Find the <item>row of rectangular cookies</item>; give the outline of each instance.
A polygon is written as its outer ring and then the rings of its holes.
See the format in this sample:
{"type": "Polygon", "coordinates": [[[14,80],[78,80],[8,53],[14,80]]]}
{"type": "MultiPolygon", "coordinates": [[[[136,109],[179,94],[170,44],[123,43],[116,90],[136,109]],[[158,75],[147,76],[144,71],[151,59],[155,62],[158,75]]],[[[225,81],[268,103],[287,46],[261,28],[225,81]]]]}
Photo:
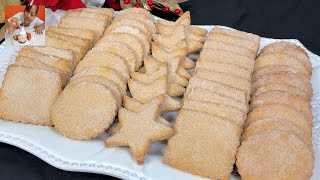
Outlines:
{"type": "MultiPolygon", "coordinates": [[[[23,47],[20,51],[16,59],[16,63],[8,67],[1,90],[0,111],[0,117],[4,119],[40,125],[52,125],[51,114],[51,110],[54,102],[71,76],[76,66],[86,53],[91,48],[94,41],[94,37],[99,37],[98,31],[92,31],[90,24],[95,22],[99,22],[96,29],[103,32],[108,23],[108,19],[98,20],[96,17],[101,15],[94,9],[87,8],[69,11],[67,15],[63,17],[58,27],[50,26],[46,32],[46,46],[41,46],[23,47]],[[74,29],[73,23],[83,24],[79,29],[74,29]],[[75,15],[73,12],[77,12],[75,15]],[[77,23],[81,21],[83,23],[77,23]]],[[[102,12],[113,14],[113,10],[106,9],[102,12]]],[[[112,14],[109,18],[111,20],[112,14]]]]}
{"type": "Polygon", "coordinates": [[[90,139],[96,137],[110,127],[113,122],[122,103],[122,99],[127,90],[127,81],[130,77],[130,73],[136,71],[141,66],[143,58],[149,54],[150,48],[150,42],[152,34],[152,29],[153,17],[150,19],[147,15],[147,11],[142,9],[135,15],[141,19],[120,18],[128,15],[137,10],[128,10],[115,17],[109,26],[101,34],[101,38],[98,39],[92,48],[85,56],[80,63],[76,66],[73,77],[70,80],[65,89],[58,98],[54,106],[52,115],[55,128],[62,134],[69,138],[80,140],[90,139]],[[101,94],[104,99],[92,96],[92,94],[101,94]],[[70,96],[78,100],[70,101],[70,96]],[[103,91],[99,86],[106,88],[103,91]],[[93,87],[85,87],[86,84],[93,87]],[[106,104],[108,99],[109,105],[106,104]],[[79,91],[74,87],[78,87],[79,91]]]}
{"type": "Polygon", "coordinates": [[[235,162],[235,157],[240,140],[243,125],[246,118],[251,84],[251,78],[255,57],[258,51],[260,43],[260,37],[256,35],[235,30],[231,30],[219,28],[214,28],[204,44],[203,49],[197,62],[194,75],[190,80],[183,101],[183,105],[177,118],[174,126],[176,133],[169,141],[164,157],[164,162],[173,167],[193,174],[211,178],[212,179],[229,179],[235,162]]]}
{"type": "Polygon", "coordinates": [[[244,132],[241,139],[241,145],[238,149],[237,158],[237,163],[238,171],[243,179],[310,179],[312,174],[314,157],[313,153],[312,138],[312,134],[313,118],[310,103],[312,95],[312,89],[310,81],[312,69],[307,53],[301,48],[294,44],[285,42],[277,42],[266,46],[259,55],[255,63],[252,84],[251,100],[250,104],[248,117],[245,126],[244,132]]]}

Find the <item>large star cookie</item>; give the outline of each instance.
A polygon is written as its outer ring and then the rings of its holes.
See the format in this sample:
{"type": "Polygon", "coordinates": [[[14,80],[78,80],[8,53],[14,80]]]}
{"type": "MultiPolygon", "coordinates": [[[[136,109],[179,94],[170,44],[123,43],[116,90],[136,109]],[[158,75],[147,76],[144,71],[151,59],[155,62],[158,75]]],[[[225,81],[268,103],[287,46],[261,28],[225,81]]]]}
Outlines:
{"type": "Polygon", "coordinates": [[[145,106],[141,110],[137,112],[133,112],[123,108],[120,109],[118,114],[119,122],[119,130],[112,136],[107,139],[105,143],[106,147],[125,146],[129,146],[132,153],[135,159],[138,164],[142,164],[144,162],[149,146],[150,142],[161,140],[170,137],[174,134],[174,130],[167,126],[156,121],[160,114],[160,106],[161,102],[157,99],[155,99],[145,106]]]}

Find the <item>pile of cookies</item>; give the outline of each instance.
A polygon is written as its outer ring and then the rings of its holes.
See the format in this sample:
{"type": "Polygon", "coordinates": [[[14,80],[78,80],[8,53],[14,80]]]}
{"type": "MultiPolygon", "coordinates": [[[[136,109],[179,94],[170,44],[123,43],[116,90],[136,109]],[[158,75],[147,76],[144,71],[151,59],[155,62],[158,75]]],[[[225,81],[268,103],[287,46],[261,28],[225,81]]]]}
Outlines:
{"type": "Polygon", "coordinates": [[[155,27],[153,17],[149,12],[143,9],[134,8],[123,11],[116,16],[112,22],[106,29],[100,38],[77,66],[72,77],[66,87],[56,101],[53,108],[52,115],[52,120],[55,127],[60,133],[69,138],[80,140],[84,140],[94,138],[106,130],[113,122],[122,104],[122,100],[127,90],[127,82],[131,72],[137,71],[142,64],[145,57],[147,57],[150,51],[150,43],[155,27]]]}
{"type": "MultiPolygon", "coordinates": [[[[187,57],[191,53],[198,52],[202,47],[205,40],[204,36],[208,31],[200,28],[196,28],[196,31],[192,31],[191,28],[190,12],[186,11],[176,22],[172,22],[164,20],[157,20],[156,27],[159,33],[153,36],[152,49],[152,55],[154,59],[150,60],[156,61],[160,63],[166,63],[168,66],[168,95],[173,97],[176,96],[181,96],[184,94],[186,86],[188,85],[188,80],[192,77],[187,70],[194,68],[195,62],[187,57]]],[[[144,68],[146,74],[153,72],[148,66],[147,61],[144,68]]]]}
{"type": "Polygon", "coordinates": [[[312,174],[314,157],[312,142],[312,134],[313,118],[310,103],[312,95],[312,89],[310,79],[312,71],[312,67],[307,54],[303,49],[291,43],[283,42],[278,42],[266,46],[259,55],[254,66],[254,71],[252,81],[252,86],[250,108],[243,135],[241,145],[238,149],[237,158],[237,163],[238,171],[243,179],[310,179],[312,174]]]}
{"type": "Polygon", "coordinates": [[[194,76],[190,80],[185,94],[183,100],[183,105],[176,120],[174,127],[177,134],[170,139],[163,159],[165,163],[175,168],[194,174],[215,179],[229,179],[235,162],[235,157],[241,134],[243,125],[246,119],[247,114],[251,83],[251,76],[254,64],[254,61],[260,45],[260,37],[256,35],[234,30],[230,30],[217,27],[213,29],[203,47],[196,65],[194,76]]]}
{"type": "Polygon", "coordinates": [[[41,46],[23,47],[16,58],[16,63],[9,66],[5,75],[1,90],[0,109],[0,117],[4,119],[40,125],[52,125],[51,114],[52,107],[54,102],[64,87],[66,83],[70,78],[75,68],[78,63],[92,46],[93,42],[101,35],[112,18],[113,13],[113,9],[95,9],[88,8],[69,11],[67,15],[63,17],[58,27],[49,27],[46,33],[46,46],[41,46]],[[74,29],[76,23],[80,29],[74,29]],[[90,27],[94,25],[95,29],[90,27]],[[82,23],[78,23],[80,19],[82,23]]]}
{"type": "MultiPolygon", "coordinates": [[[[131,96],[124,96],[123,101],[124,108],[121,108],[118,115],[119,123],[114,124],[108,131],[112,136],[107,139],[105,143],[107,147],[122,146],[129,146],[134,158],[138,164],[142,164],[146,157],[149,147],[150,142],[166,139],[173,135],[174,131],[171,127],[171,124],[165,119],[161,117],[162,113],[167,112],[176,111],[181,108],[181,102],[171,97],[174,96],[181,96],[185,92],[185,88],[188,84],[188,80],[177,73],[178,69],[182,68],[181,62],[185,60],[188,53],[188,47],[186,43],[186,33],[184,25],[179,25],[180,29],[167,36],[161,36],[153,33],[153,39],[159,38],[165,41],[169,40],[172,44],[171,48],[157,49],[162,45],[157,42],[152,43],[152,53],[154,57],[143,56],[143,60],[144,67],[139,69],[140,72],[130,72],[130,79],[128,79],[128,85],[131,96]],[[175,35],[183,38],[175,39],[175,35]],[[182,46],[175,46],[178,44],[182,44],[182,46]]],[[[190,59],[188,64],[191,69],[194,65],[194,62],[190,59]]],[[[189,79],[191,76],[186,69],[182,69],[189,79]]],[[[107,30],[112,28],[112,24],[107,30]]],[[[190,18],[189,25],[190,27],[190,18]]]]}

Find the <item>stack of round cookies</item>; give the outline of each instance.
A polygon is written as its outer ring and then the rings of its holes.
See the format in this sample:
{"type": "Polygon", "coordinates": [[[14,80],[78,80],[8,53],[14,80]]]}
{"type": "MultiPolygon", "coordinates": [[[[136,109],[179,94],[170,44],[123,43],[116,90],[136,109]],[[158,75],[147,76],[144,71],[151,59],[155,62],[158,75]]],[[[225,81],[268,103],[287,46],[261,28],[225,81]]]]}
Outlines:
{"type": "MultiPolygon", "coordinates": [[[[121,12],[114,19],[109,26],[98,33],[97,39],[95,39],[93,47],[83,58],[76,67],[73,75],[66,87],[57,99],[54,105],[52,113],[52,120],[55,127],[60,133],[69,138],[80,140],[84,140],[94,138],[106,130],[113,122],[122,103],[122,97],[126,94],[127,86],[127,82],[130,72],[137,71],[142,64],[144,58],[149,55],[151,37],[155,31],[155,27],[153,17],[148,11],[141,9],[133,8],[121,12]]],[[[65,25],[67,20],[77,15],[82,15],[76,9],[68,12],[67,17],[64,17],[61,23],[65,25]]],[[[91,17],[102,16],[100,12],[96,12],[96,16],[91,17]]]]}
{"type": "Polygon", "coordinates": [[[252,81],[251,100],[249,108],[249,112],[242,138],[241,146],[238,148],[237,163],[238,171],[243,179],[309,179],[312,174],[313,164],[314,158],[312,144],[312,130],[313,120],[310,105],[312,94],[312,89],[310,79],[312,71],[312,67],[307,54],[303,49],[293,44],[285,42],[277,42],[269,45],[265,47],[258,57],[255,63],[252,81]]]}

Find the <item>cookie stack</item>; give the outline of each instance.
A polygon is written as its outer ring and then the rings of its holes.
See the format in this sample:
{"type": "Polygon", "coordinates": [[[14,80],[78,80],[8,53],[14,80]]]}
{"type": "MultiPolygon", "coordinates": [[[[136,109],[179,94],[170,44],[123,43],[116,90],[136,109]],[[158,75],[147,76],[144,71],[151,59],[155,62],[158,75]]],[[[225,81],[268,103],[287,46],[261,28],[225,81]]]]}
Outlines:
{"type": "MultiPolygon", "coordinates": [[[[195,62],[187,57],[189,53],[198,52],[201,48],[205,39],[203,36],[207,33],[207,31],[198,27],[196,32],[191,32],[190,21],[190,12],[186,12],[175,22],[169,23],[169,21],[161,20],[157,21],[156,27],[160,34],[156,34],[153,36],[152,51],[152,55],[154,59],[149,59],[149,65],[151,61],[156,61],[160,63],[168,63],[168,83],[168,95],[173,97],[176,96],[182,96],[185,91],[185,87],[186,87],[191,76],[187,70],[194,68],[195,62]]],[[[147,74],[151,72],[148,68],[148,62],[145,62],[145,65],[143,71],[147,74]]]]}
{"type": "Polygon", "coordinates": [[[251,83],[251,75],[253,68],[255,57],[258,51],[260,43],[260,37],[256,35],[235,30],[231,30],[219,28],[214,28],[204,45],[195,69],[194,77],[190,79],[183,101],[183,105],[176,120],[174,127],[177,133],[170,139],[163,159],[165,163],[175,168],[194,174],[215,179],[229,179],[235,162],[235,157],[244,122],[247,114],[251,83]]]}
{"type": "MultiPolygon", "coordinates": [[[[175,22],[164,20],[158,20],[156,24],[156,27],[161,36],[168,36],[172,35],[174,31],[181,26],[184,26],[186,30],[185,32],[188,48],[188,53],[192,53],[197,52],[201,49],[205,40],[204,36],[206,35],[208,31],[202,28],[200,28],[195,26],[191,26],[190,12],[188,11],[187,11],[175,22]]],[[[187,68],[187,62],[184,67],[187,68]]]]}
{"type": "Polygon", "coordinates": [[[266,46],[259,55],[254,66],[254,71],[252,81],[252,87],[250,109],[242,138],[241,146],[238,148],[237,163],[238,171],[243,179],[310,179],[312,172],[314,159],[312,141],[312,134],[313,118],[310,103],[312,95],[312,89],[310,79],[312,71],[312,67],[307,54],[303,49],[291,43],[283,42],[278,42],[266,46]]]}
{"type": "MultiPolygon", "coordinates": [[[[155,30],[153,22],[153,18],[149,12],[145,10],[136,8],[121,12],[112,22],[105,31],[95,30],[96,37],[103,36],[97,40],[93,47],[85,56],[75,69],[74,74],[68,84],[55,103],[52,113],[53,124],[58,131],[69,138],[80,140],[90,139],[96,137],[110,126],[113,122],[122,103],[122,99],[127,90],[127,82],[130,73],[138,70],[142,63],[144,58],[149,54],[151,37],[155,30]],[[124,17],[131,16],[140,17],[135,19],[124,18],[124,17]]],[[[68,17],[81,16],[83,12],[80,10],[75,10],[69,13],[63,22],[65,22],[68,17]]],[[[101,19],[107,16],[104,14],[99,16],[101,19]]]]}
{"type": "Polygon", "coordinates": [[[88,8],[74,11],[68,11],[67,15],[63,17],[58,27],[49,27],[46,33],[46,46],[41,46],[23,47],[16,58],[16,63],[9,66],[1,89],[0,112],[0,117],[4,119],[42,125],[52,125],[51,116],[51,110],[55,100],[65,85],[69,80],[75,68],[78,63],[92,46],[94,39],[99,37],[105,29],[108,24],[111,20],[114,11],[110,9],[97,10],[88,8]],[[91,28],[92,22],[98,22],[96,26],[95,31],[91,28]],[[75,29],[73,24],[81,24],[80,29],[75,29]],[[83,23],[78,23],[80,18],[83,23]],[[111,15],[103,15],[103,13],[107,13],[111,15]],[[99,17],[103,16],[103,20],[99,17]]]}
{"type": "Polygon", "coordinates": [[[81,9],[69,10],[67,13],[67,15],[61,18],[59,23],[59,27],[63,28],[67,28],[80,29],[90,30],[94,32],[94,36],[93,43],[96,43],[101,37],[102,36],[105,29],[110,23],[112,19],[114,13],[114,9],[102,8],[79,8],[81,9]]]}

